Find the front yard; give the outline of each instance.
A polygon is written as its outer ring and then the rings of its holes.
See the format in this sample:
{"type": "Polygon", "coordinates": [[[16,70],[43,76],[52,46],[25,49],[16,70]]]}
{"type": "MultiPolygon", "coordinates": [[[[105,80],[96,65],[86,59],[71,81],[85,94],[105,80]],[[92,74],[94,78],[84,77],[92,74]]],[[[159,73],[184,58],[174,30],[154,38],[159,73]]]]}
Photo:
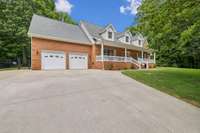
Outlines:
{"type": "Polygon", "coordinates": [[[199,107],[200,107],[200,70],[196,69],[192,69],[174,68],[156,68],[158,69],[150,70],[143,70],[139,71],[129,70],[123,71],[122,73],[134,79],[150,86],[161,91],[169,94],[183,100],[199,107]]]}

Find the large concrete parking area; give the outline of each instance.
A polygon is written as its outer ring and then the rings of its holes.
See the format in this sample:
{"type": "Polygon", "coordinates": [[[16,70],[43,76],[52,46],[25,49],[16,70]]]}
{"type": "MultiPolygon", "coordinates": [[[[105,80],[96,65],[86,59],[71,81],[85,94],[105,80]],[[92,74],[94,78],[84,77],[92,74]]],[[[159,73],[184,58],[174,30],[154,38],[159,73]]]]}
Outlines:
{"type": "Polygon", "coordinates": [[[127,77],[116,71],[102,71],[98,70],[78,71],[30,71],[4,71],[0,72],[0,133],[200,133],[200,109],[191,105],[146,86],[127,77]]]}

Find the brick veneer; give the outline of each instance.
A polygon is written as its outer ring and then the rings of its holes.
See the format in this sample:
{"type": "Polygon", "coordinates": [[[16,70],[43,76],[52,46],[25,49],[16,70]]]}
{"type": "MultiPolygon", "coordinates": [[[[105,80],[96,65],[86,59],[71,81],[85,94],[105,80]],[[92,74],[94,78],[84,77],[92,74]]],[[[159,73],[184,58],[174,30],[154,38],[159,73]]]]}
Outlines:
{"type": "MultiPolygon", "coordinates": [[[[102,69],[111,70],[109,69],[116,70],[125,69],[138,68],[134,64],[122,62],[116,62],[104,61],[104,63],[99,61],[96,61],[96,55],[100,55],[101,53],[101,47],[98,45],[92,45],[78,44],[67,42],[57,41],[46,39],[37,38],[33,37],[32,40],[32,69],[35,70],[41,70],[41,51],[44,50],[61,51],[65,52],[66,56],[66,70],[68,67],[68,54],[71,52],[83,53],[87,53],[88,55],[88,68],[97,69],[102,69]]],[[[112,47],[117,50],[116,51],[117,56],[124,56],[125,53],[123,48],[120,48],[112,47]]],[[[131,55],[134,55],[134,58],[137,54],[138,53],[139,55],[139,51],[135,51],[131,50],[131,55]]],[[[154,68],[155,66],[155,64],[151,64],[150,63],[149,68],[154,68]]]]}
{"type": "MultiPolygon", "coordinates": [[[[44,50],[61,51],[65,52],[66,54],[66,55],[70,53],[71,52],[88,53],[88,64],[90,69],[91,67],[91,50],[92,50],[90,45],[78,44],[64,42],[51,40],[38,38],[33,37],[32,40],[32,69],[35,70],[41,70],[41,51],[44,50]]],[[[67,65],[65,66],[68,66],[68,62],[67,65]]]]}

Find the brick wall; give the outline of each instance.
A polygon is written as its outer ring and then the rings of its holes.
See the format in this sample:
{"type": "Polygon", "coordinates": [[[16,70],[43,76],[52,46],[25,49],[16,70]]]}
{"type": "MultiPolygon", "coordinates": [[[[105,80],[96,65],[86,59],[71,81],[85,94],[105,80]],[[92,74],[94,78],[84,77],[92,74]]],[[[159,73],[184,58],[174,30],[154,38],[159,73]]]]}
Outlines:
{"type": "MultiPolygon", "coordinates": [[[[65,52],[66,56],[67,56],[66,61],[67,59],[66,64],[67,68],[66,69],[68,68],[68,54],[71,52],[84,53],[88,53],[88,68],[97,69],[102,69],[103,67],[103,63],[101,62],[96,62],[96,55],[100,55],[101,53],[101,46],[99,45],[90,45],[78,44],[66,42],[57,41],[46,39],[34,38],[33,36],[32,41],[32,69],[35,70],[41,70],[41,51],[44,50],[61,51],[65,52]]],[[[107,70],[112,68],[114,70],[126,69],[137,68],[134,64],[122,62],[111,62],[105,61],[104,64],[104,68],[107,69],[107,70]]],[[[120,48],[118,48],[116,49],[118,57],[119,56],[124,56],[124,49],[120,48]]],[[[138,51],[133,51],[132,49],[131,53],[135,56],[138,51]]],[[[153,68],[156,66],[153,64],[152,64],[148,67],[153,68]]]]}
{"type": "MultiPolygon", "coordinates": [[[[51,40],[46,39],[34,38],[33,36],[32,41],[32,69],[35,70],[40,70],[41,68],[41,50],[47,50],[58,51],[62,51],[66,53],[67,56],[69,52],[75,52],[84,53],[88,53],[88,67],[91,68],[91,50],[92,52],[91,46],[82,44],[77,44],[64,42],[51,40]]],[[[68,59],[67,57],[66,59],[68,59]]],[[[68,66],[67,64],[66,66],[68,66]]],[[[67,63],[68,65],[68,62],[67,63]]]]}

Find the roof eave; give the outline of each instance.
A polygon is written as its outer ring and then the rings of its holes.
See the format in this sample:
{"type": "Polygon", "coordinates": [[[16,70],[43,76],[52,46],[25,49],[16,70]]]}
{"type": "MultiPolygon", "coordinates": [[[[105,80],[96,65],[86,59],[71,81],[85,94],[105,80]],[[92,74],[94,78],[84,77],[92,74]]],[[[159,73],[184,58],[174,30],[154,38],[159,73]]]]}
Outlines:
{"type": "Polygon", "coordinates": [[[44,39],[48,39],[56,41],[68,42],[82,44],[88,45],[92,45],[92,43],[81,42],[68,39],[65,39],[57,37],[42,35],[34,33],[28,32],[28,36],[31,37],[39,38],[44,39]]]}

